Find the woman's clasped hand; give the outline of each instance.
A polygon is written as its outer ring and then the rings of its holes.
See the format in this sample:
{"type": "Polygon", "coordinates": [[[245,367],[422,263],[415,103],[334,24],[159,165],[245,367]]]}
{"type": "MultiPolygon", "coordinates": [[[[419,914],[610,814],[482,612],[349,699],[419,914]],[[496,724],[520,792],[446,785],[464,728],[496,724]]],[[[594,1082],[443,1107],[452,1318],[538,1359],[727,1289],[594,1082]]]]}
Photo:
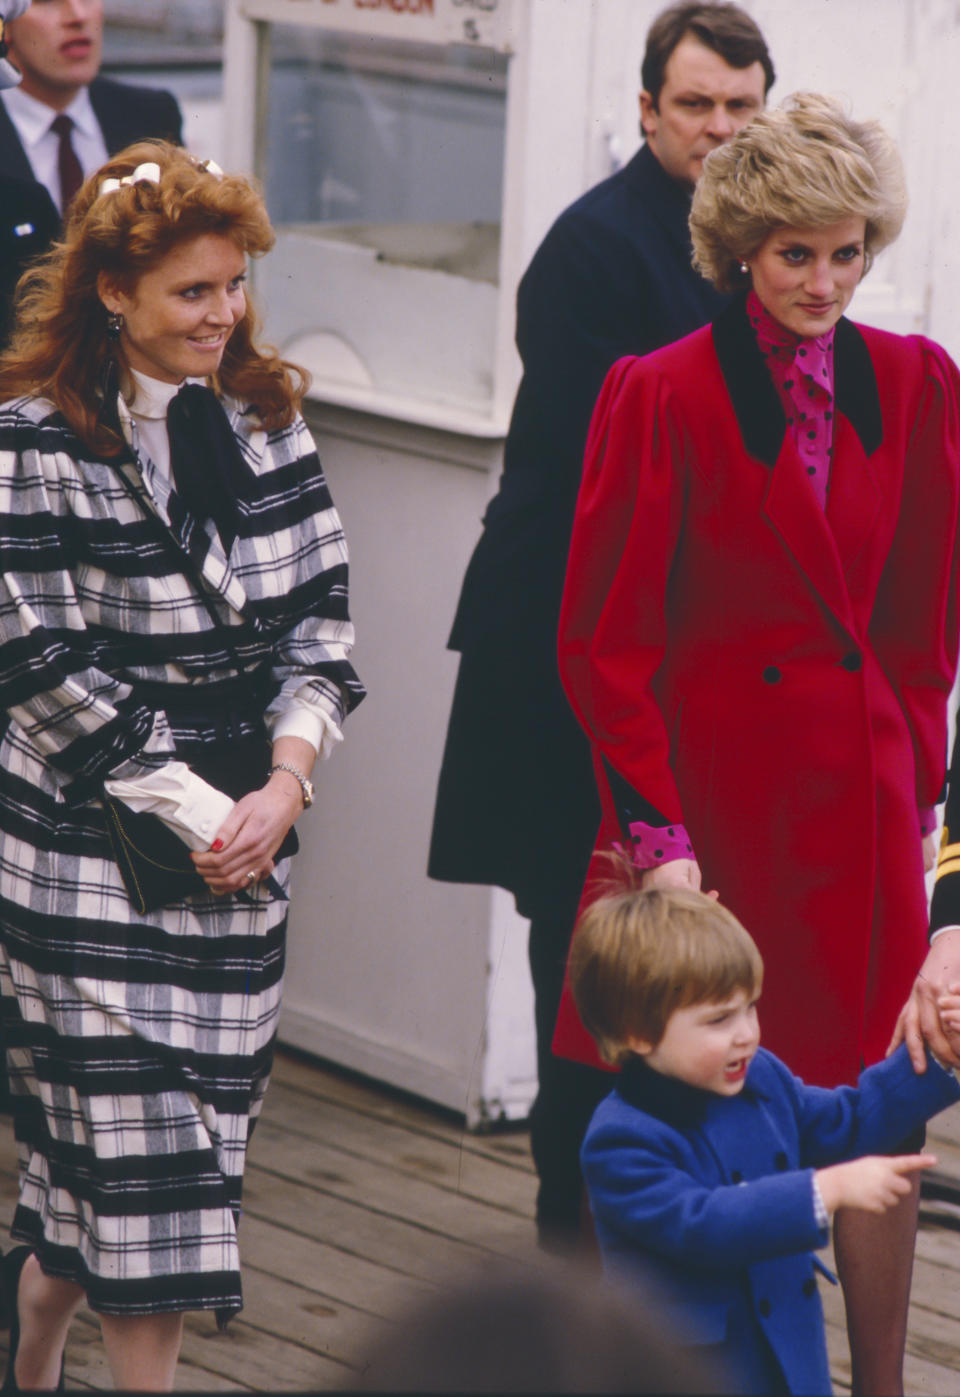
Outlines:
{"type": "MultiPolygon", "coordinates": [[[[192,853],[191,857],[198,872],[214,893],[221,894],[235,892],[262,880],[274,872],[273,857],[304,808],[303,792],[297,780],[285,771],[274,771],[263,788],[250,792],[239,800],[219,830],[209,850],[192,853]]],[[[315,754],[305,743],[297,743],[294,752],[302,767],[311,765],[315,754]]],[[[285,748],[292,746],[292,740],[286,739],[285,748]]]]}

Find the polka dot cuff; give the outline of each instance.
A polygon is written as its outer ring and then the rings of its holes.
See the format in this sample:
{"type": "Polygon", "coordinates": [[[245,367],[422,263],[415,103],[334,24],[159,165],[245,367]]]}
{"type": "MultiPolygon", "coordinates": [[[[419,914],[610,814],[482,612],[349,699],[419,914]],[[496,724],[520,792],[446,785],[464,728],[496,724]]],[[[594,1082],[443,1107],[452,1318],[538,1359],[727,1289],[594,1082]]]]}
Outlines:
{"type": "Polygon", "coordinates": [[[678,859],[695,859],[694,853],[685,828],[681,825],[655,827],[639,822],[633,822],[628,827],[631,840],[631,858],[636,867],[645,869],[678,859]]]}

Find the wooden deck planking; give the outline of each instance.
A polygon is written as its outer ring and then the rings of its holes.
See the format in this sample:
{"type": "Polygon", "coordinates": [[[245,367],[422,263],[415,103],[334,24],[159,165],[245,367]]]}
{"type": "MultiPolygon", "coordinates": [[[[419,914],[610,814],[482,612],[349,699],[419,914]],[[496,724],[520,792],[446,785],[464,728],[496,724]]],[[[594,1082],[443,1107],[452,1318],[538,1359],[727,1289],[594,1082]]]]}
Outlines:
{"type": "Polygon", "coordinates": [[[470,1136],[461,1130],[444,1134],[405,1127],[348,1108],[335,1101],[312,1098],[306,1106],[302,1094],[283,1082],[271,1085],[271,1111],[262,1124],[265,1135],[289,1133],[291,1138],[299,1138],[386,1166],[400,1176],[425,1180],[460,1197],[467,1197],[504,1208],[520,1216],[529,1217],[530,1195],[529,1154],[525,1134],[519,1146],[516,1136],[507,1137],[509,1153],[473,1149],[470,1136]]]}
{"type": "MultiPolygon", "coordinates": [[[[241,1233],[246,1307],[223,1335],[209,1313],[189,1316],[177,1387],[194,1391],[324,1391],[348,1387],[376,1344],[417,1301],[427,1298],[454,1277],[497,1262],[531,1275],[539,1264],[532,1223],[535,1182],[525,1131],[470,1136],[451,1114],[283,1054],[250,1150],[241,1233]]],[[[907,1393],[951,1397],[960,1390],[960,1232],[930,1223],[938,1213],[960,1227],[960,1208],[931,1204],[919,1234],[906,1367],[907,1393]]],[[[95,1317],[85,1310],[72,1332],[67,1359],[70,1387],[103,1390],[111,1386],[95,1317]]],[[[838,1394],[849,1390],[849,1368],[840,1291],[822,1284],[831,1363],[838,1394]]],[[[939,1171],[960,1178],[960,1107],[933,1123],[929,1143],[939,1158],[939,1171]]],[[[8,1121],[0,1123],[0,1222],[8,1225],[16,1200],[16,1155],[8,1121]]]]}

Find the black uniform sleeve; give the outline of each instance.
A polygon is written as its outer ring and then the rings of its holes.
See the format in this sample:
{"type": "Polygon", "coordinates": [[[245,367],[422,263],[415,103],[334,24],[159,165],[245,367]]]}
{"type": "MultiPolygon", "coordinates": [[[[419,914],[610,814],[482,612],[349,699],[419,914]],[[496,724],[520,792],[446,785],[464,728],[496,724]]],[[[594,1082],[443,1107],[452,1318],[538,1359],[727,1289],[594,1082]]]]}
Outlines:
{"type": "Polygon", "coordinates": [[[960,735],[954,742],[948,774],[943,830],[939,852],[931,907],[930,926],[931,932],[955,924],[960,925],[960,735]]]}

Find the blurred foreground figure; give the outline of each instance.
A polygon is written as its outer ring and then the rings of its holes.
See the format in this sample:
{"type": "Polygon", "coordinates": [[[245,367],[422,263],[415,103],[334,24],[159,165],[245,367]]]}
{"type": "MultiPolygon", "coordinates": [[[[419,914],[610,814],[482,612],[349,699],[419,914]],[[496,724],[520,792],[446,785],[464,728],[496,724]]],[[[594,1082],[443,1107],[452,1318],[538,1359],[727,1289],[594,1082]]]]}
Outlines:
{"type": "Polygon", "coordinates": [[[657,1321],[655,1307],[647,1308],[642,1293],[622,1295],[610,1288],[594,1271],[572,1264],[527,1274],[497,1270],[458,1279],[449,1290],[408,1313],[392,1336],[375,1351],[358,1387],[362,1391],[532,1393],[713,1393],[721,1390],[710,1371],[673,1344],[668,1331],[657,1321]]]}

